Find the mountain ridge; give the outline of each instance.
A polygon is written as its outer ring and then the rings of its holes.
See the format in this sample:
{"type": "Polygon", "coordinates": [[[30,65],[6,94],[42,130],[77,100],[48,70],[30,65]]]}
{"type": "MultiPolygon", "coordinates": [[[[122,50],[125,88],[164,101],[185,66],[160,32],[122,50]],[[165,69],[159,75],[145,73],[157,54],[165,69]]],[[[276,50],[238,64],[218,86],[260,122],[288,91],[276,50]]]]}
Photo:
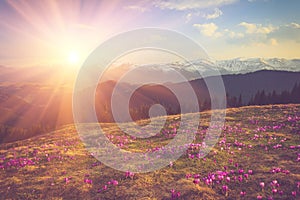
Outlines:
{"type": "Polygon", "coordinates": [[[236,59],[222,60],[207,60],[199,59],[190,61],[186,61],[169,63],[147,64],[137,65],[138,64],[126,65],[122,65],[109,69],[107,73],[102,76],[103,81],[112,80],[117,80],[121,82],[129,82],[138,84],[150,80],[156,83],[173,82],[181,82],[181,77],[177,75],[180,73],[187,80],[199,79],[217,75],[244,74],[264,70],[283,71],[300,72],[300,59],[294,59],[272,58],[268,59],[262,58],[234,58],[236,59]],[[125,75],[125,78],[119,79],[125,75]],[[143,76],[147,73],[147,77],[143,76]]]}

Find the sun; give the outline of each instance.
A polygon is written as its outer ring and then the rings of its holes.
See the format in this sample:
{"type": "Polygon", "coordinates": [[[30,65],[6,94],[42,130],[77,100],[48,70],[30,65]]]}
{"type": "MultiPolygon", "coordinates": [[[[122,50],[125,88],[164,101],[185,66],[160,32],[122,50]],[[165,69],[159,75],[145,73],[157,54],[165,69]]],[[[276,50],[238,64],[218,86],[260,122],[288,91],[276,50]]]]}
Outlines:
{"type": "Polygon", "coordinates": [[[70,64],[78,64],[80,60],[80,55],[77,53],[79,52],[73,51],[68,54],[68,58],[67,59],[70,64]]]}

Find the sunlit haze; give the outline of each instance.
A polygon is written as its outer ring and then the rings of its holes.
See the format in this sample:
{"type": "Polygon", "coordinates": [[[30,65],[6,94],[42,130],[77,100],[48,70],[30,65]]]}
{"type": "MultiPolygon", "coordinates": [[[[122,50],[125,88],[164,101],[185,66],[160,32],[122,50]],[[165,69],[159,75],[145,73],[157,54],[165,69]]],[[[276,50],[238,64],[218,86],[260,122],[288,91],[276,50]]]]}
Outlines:
{"type": "Polygon", "coordinates": [[[168,1],[164,0],[148,1],[122,1],[118,0],[108,1],[56,1],[0,1],[0,64],[7,66],[55,66],[60,65],[73,66],[82,64],[91,51],[108,38],[118,33],[141,27],[156,27],[172,29],[187,35],[205,48],[210,56],[216,59],[227,59],[239,57],[263,57],[296,58],[300,57],[300,26],[299,1],[295,0],[285,1],[266,0],[246,1],[239,0],[203,1],[186,0],[180,1],[168,1]]]}

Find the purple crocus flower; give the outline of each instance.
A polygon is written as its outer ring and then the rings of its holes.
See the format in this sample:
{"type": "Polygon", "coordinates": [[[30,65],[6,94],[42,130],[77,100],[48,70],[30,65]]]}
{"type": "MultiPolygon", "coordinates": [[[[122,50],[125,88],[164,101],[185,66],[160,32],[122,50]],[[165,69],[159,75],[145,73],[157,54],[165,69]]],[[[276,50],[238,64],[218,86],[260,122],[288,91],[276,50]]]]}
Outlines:
{"type": "Polygon", "coordinates": [[[181,195],[181,193],[180,192],[176,192],[175,189],[171,189],[171,199],[176,199],[180,197],[181,195]]]}
{"type": "Polygon", "coordinates": [[[223,185],[222,188],[222,189],[224,192],[228,191],[228,186],[227,185],[223,185]]]}
{"type": "Polygon", "coordinates": [[[118,181],[116,180],[112,180],[111,182],[114,186],[118,185],[118,181]]]}
{"type": "Polygon", "coordinates": [[[241,176],[239,176],[238,179],[241,183],[243,181],[243,177],[241,176]]]}
{"type": "Polygon", "coordinates": [[[194,174],[194,178],[197,179],[195,178],[200,178],[200,174],[194,174]]]}
{"type": "Polygon", "coordinates": [[[126,178],[130,177],[132,180],[135,174],[132,172],[128,171],[126,172],[125,173],[126,178]]]}
{"type": "Polygon", "coordinates": [[[246,193],[245,191],[241,191],[240,194],[241,197],[243,197],[247,194],[246,193]]]}
{"type": "Polygon", "coordinates": [[[92,184],[92,180],[90,179],[84,179],[84,182],[88,184],[92,184]]]}
{"type": "Polygon", "coordinates": [[[198,178],[196,179],[194,179],[193,182],[195,184],[199,184],[200,183],[200,179],[198,178]]]}
{"type": "Polygon", "coordinates": [[[105,190],[109,189],[108,188],[107,185],[104,185],[102,189],[105,190]]]}
{"type": "Polygon", "coordinates": [[[186,179],[188,179],[192,177],[192,174],[187,174],[185,175],[186,179]]]}

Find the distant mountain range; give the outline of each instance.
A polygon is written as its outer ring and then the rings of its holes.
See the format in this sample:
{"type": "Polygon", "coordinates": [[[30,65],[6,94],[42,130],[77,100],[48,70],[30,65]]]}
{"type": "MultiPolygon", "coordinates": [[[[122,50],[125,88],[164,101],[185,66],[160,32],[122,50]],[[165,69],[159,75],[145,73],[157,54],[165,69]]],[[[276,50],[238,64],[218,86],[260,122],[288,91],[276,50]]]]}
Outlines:
{"type": "MultiPolygon", "coordinates": [[[[151,64],[143,65],[123,64],[113,68],[109,68],[102,80],[103,81],[112,80],[116,81],[125,73],[130,70],[130,75],[122,82],[128,82],[132,84],[137,83],[145,83],[145,81],[150,80],[155,83],[178,82],[182,82],[183,80],[179,78],[177,72],[183,75],[188,80],[193,80],[214,75],[216,70],[222,75],[235,74],[244,74],[252,72],[264,70],[277,71],[300,72],[300,59],[289,59],[272,58],[268,59],[262,58],[235,58],[237,59],[221,60],[216,61],[208,60],[204,60],[200,59],[187,62],[179,62],[160,64],[151,64]],[[199,72],[201,73],[202,77],[200,76],[199,72]]],[[[19,68],[0,66],[0,83],[25,83],[51,84],[60,82],[62,84],[69,84],[74,82],[77,74],[77,70],[60,66],[50,66],[44,67],[40,66],[19,68]]]]}
{"type": "Polygon", "coordinates": [[[151,81],[155,83],[176,82],[182,82],[176,72],[178,72],[182,75],[188,80],[192,80],[211,76],[215,75],[217,70],[221,75],[236,74],[244,74],[252,72],[264,70],[279,71],[300,72],[300,59],[290,59],[292,60],[285,59],[273,58],[269,59],[259,58],[251,58],[247,59],[241,58],[236,58],[236,59],[213,61],[199,59],[187,62],[179,62],[163,64],[132,65],[122,65],[118,68],[109,70],[106,76],[103,80],[116,80],[123,74],[130,70],[130,73],[126,79],[123,79],[123,82],[138,83],[143,83],[148,80],[153,80],[151,81]]]}
{"type": "Polygon", "coordinates": [[[30,83],[42,85],[51,85],[55,84],[68,85],[72,85],[76,77],[77,71],[71,68],[60,66],[44,66],[22,67],[8,67],[0,65],[0,85],[7,84],[19,84],[30,83]]]}
{"type": "Polygon", "coordinates": [[[241,74],[258,71],[261,70],[273,70],[284,71],[299,72],[300,70],[300,59],[291,59],[291,60],[275,58],[266,59],[262,58],[254,58],[250,59],[238,58],[237,59],[216,61],[218,66],[219,66],[219,70],[223,72],[222,74],[241,74]]]}
{"type": "MultiPolygon", "coordinates": [[[[181,91],[183,95],[190,95],[183,90],[185,84],[190,84],[193,88],[198,98],[200,107],[209,108],[209,94],[204,80],[195,74],[199,69],[207,79],[214,80],[215,76],[209,76],[212,71],[217,69],[221,72],[225,88],[228,96],[228,100],[237,99],[241,96],[242,105],[247,105],[253,97],[257,96],[259,91],[263,91],[265,96],[271,93],[283,96],[292,91],[297,83],[300,89],[300,60],[270,59],[234,59],[232,60],[212,62],[199,60],[188,63],[188,62],[168,64],[168,68],[165,64],[150,65],[144,66],[130,73],[132,77],[128,76],[120,85],[122,89],[119,100],[120,104],[124,102],[122,96],[132,89],[136,83],[147,83],[135,91],[130,101],[131,114],[134,119],[138,119],[146,117],[150,106],[158,102],[168,108],[168,114],[175,114],[179,112],[178,107],[178,102],[175,96],[168,88],[172,88],[181,91]],[[182,73],[187,79],[187,81],[178,78],[176,71],[182,73]]],[[[0,143],[4,141],[13,141],[17,134],[19,139],[28,137],[27,133],[39,134],[46,126],[47,130],[66,124],[73,123],[72,106],[72,81],[76,77],[74,72],[70,73],[66,70],[58,68],[53,69],[49,68],[12,68],[0,66],[0,143]],[[37,127],[36,131],[32,131],[32,127],[37,127]]],[[[122,69],[130,69],[132,65],[125,65],[118,69],[112,69],[105,74],[106,80],[101,80],[96,91],[96,98],[89,103],[94,103],[96,107],[98,119],[104,122],[112,122],[110,106],[111,95],[118,79],[125,71],[122,69]]],[[[292,101],[276,101],[276,103],[288,103],[292,101]]],[[[296,101],[300,101],[300,97],[296,95],[296,101]]]]}
{"type": "MultiPolygon", "coordinates": [[[[222,77],[227,95],[227,102],[232,98],[241,98],[241,105],[248,105],[250,101],[259,91],[263,91],[265,95],[275,92],[276,94],[280,94],[283,92],[290,92],[298,84],[300,84],[300,72],[275,71],[267,70],[258,71],[244,74],[234,74],[222,75],[222,77]]],[[[181,96],[189,96],[189,91],[184,90],[189,83],[194,90],[197,97],[199,105],[207,109],[208,105],[202,105],[205,104],[209,104],[210,100],[210,94],[207,88],[206,81],[212,83],[217,80],[215,76],[207,77],[206,80],[202,79],[197,79],[186,82],[159,84],[148,84],[140,87],[132,94],[130,101],[130,107],[133,112],[142,112],[147,115],[149,107],[155,104],[160,104],[170,109],[169,114],[179,113],[179,105],[175,95],[170,91],[180,91],[181,96]]],[[[107,81],[99,84],[96,94],[96,106],[98,113],[98,118],[108,122],[112,119],[106,116],[112,114],[109,106],[111,101],[111,97],[116,84],[116,81],[107,81]]],[[[124,82],[118,86],[120,89],[114,92],[118,98],[119,103],[125,102],[124,98],[135,86],[124,82]]],[[[296,100],[300,102],[300,98],[296,100]]],[[[84,92],[82,95],[85,96],[84,92]]],[[[139,116],[136,117],[138,120],[139,116]]],[[[282,103],[287,101],[282,101],[282,103]]]]}

